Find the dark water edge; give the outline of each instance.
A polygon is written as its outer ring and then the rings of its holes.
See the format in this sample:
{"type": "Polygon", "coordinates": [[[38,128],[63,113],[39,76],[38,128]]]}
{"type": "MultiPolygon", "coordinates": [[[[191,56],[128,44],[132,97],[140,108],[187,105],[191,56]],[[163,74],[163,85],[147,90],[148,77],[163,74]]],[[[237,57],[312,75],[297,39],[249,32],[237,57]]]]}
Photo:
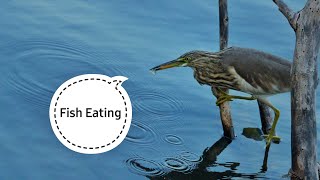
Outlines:
{"type": "MultiPolygon", "coordinates": [[[[151,67],[175,58],[185,52],[195,49],[217,51],[218,47],[218,13],[217,4],[213,1],[172,1],[156,1],[31,1],[10,1],[2,3],[0,39],[0,104],[2,115],[0,127],[0,140],[2,144],[0,160],[0,179],[165,179],[279,179],[288,172],[291,165],[290,156],[290,94],[282,94],[270,98],[271,102],[281,110],[281,116],[276,130],[282,139],[281,144],[272,144],[268,154],[268,167],[263,166],[265,159],[265,142],[244,137],[242,133],[244,128],[261,128],[257,102],[233,101],[231,106],[237,138],[233,141],[223,138],[218,109],[209,87],[199,85],[193,78],[192,69],[182,68],[169,70],[153,75],[148,71],[151,67]],[[109,152],[96,155],[78,154],[64,147],[56,138],[51,129],[48,113],[51,97],[60,84],[76,75],[94,73],[112,76],[121,75],[130,78],[123,85],[131,98],[133,109],[133,120],[128,136],[121,145],[109,152]]],[[[284,17],[279,12],[272,2],[243,0],[239,1],[229,0],[230,24],[230,45],[257,48],[291,60],[294,48],[294,34],[284,17]]],[[[304,1],[291,0],[288,4],[297,10],[302,7],[304,1]]]]}

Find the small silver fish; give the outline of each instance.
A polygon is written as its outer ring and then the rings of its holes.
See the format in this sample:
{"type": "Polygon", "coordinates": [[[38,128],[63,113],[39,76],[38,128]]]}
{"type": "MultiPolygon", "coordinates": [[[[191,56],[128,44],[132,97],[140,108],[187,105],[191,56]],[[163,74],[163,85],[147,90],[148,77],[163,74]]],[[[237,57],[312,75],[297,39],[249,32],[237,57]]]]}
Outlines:
{"type": "Polygon", "coordinates": [[[150,72],[154,75],[156,75],[156,70],[154,69],[150,69],[150,72]]]}

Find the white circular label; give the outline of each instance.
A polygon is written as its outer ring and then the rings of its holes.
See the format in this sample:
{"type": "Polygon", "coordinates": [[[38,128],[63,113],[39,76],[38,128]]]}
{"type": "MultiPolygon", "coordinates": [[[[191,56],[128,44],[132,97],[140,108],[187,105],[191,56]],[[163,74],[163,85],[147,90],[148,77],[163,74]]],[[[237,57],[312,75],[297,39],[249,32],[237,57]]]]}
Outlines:
{"type": "Polygon", "coordinates": [[[50,106],[50,120],[53,131],[60,142],[70,149],[79,153],[92,154],[102,153],[111,150],[120,144],[124,139],[128,133],[132,117],[132,109],[131,102],[127,93],[121,85],[128,78],[121,76],[116,76],[111,78],[107,76],[98,74],[87,74],[75,77],[65,82],[57,89],[52,98],[50,106]]]}

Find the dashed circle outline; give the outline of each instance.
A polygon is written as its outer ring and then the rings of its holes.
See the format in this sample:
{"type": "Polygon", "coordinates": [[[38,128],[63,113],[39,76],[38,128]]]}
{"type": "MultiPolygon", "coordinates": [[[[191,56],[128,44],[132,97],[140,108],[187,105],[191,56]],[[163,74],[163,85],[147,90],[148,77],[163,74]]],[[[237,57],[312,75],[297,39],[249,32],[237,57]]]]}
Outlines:
{"type": "Polygon", "coordinates": [[[86,79],[82,79],[72,82],[74,83],[71,83],[65,87],[63,89],[59,94],[57,98],[56,99],[54,106],[54,116],[56,127],[60,134],[63,138],[65,140],[70,144],[76,147],[84,149],[102,149],[110,145],[116,141],[120,136],[122,134],[127,122],[127,104],[124,96],[123,96],[121,91],[120,91],[117,86],[123,81],[118,80],[108,81],[104,79],[100,78],[84,78],[86,79]],[[65,90],[73,85],[74,85],[81,82],[89,81],[90,80],[96,80],[106,82],[109,84],[110,84],[113,82],[118,82],[115,87],[115,91],[116,89],[122,97],[125,107],[125,117],[124,124],[119,134],[115,139],[108,143],[104,145],[100,146],[93,147],[81,146],[74,143],[73,143],[64,136],[60,129],[57,121],[56,108],[61,95],[62,95],[65,90]]]}

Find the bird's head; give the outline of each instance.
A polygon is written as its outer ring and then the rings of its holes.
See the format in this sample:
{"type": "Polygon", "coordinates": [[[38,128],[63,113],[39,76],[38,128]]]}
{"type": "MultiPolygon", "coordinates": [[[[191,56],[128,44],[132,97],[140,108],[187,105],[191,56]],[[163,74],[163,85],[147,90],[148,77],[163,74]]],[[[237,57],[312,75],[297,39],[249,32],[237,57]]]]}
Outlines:
{"type": "Polygon", "coordinates": [[[176,59],[162,64],[152,68],[151,71],[154,72],[165,69],[176,67],[184,67],[188,66],[190,67],[192,63],[193,62],[203,57],[208,53],[204,51],[190,51],[192,52],[188,52],[182,55],[176,59]]]}

